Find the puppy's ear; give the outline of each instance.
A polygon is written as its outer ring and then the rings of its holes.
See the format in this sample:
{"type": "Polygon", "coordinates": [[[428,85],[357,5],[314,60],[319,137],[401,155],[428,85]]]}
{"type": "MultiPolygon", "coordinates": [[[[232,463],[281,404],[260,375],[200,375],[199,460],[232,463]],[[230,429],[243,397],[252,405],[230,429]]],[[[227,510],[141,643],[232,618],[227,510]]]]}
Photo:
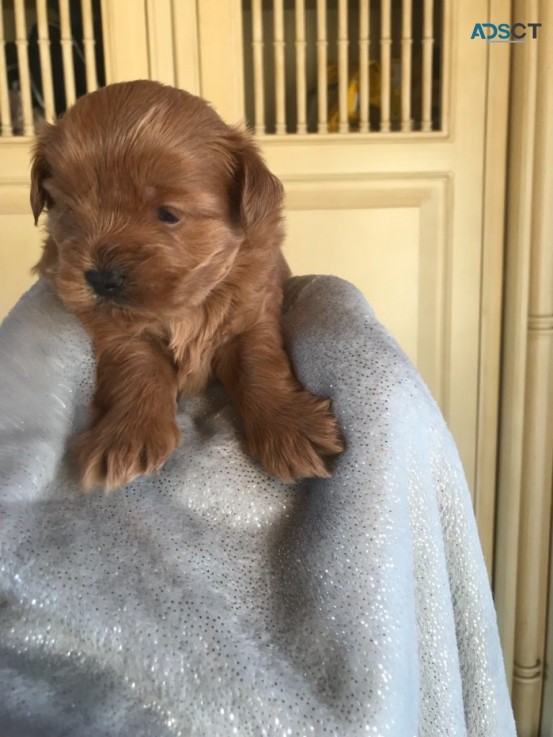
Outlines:
{"type": "Polygon", "coordinates": [[[49,130],[54,126],[48,125],[43,127],[38,136],[34,149],[31,172],[31,181],[30,202],[36,226],[39,217],[44,207],[48,202],[49,196],[44,187],[44,181],[52,175],[45,154],[49,130]]]}
{"type": "Polygon", "coordinates": [[[239,130],[233,130],[233,150],[235,165],[231,198],[231,206],[234,216],[245,230],[251,229],[257,226],[272,215],[279,217],[283,199],[283,187],[279,179],[270,172],[256,146],[248,135],[239,130]]]}

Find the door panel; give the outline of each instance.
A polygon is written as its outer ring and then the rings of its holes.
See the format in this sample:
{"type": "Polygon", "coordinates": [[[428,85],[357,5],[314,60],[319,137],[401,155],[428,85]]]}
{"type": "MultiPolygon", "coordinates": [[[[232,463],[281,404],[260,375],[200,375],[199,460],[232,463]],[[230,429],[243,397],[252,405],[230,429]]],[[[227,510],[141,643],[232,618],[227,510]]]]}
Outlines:
{"type": "Polygon", "coordinates": [[[442,407],[446,405],[447,378],[445,371],[446,340],[444,310],[448,302],[447,245],[443,225],[446,214],[445,206],[450,183],[448,177],[430,177],[426,179],[368,176],[363,177],[316,179],[286,179],[287,233],[285,252],[294,273],[331,273],[351,281],[370,297],[370,302],[378,317],[394,335],[419,369],[442,407]]]}
{"type": "Polygon", "coordinates": [[[319,273],[332,273],[354,283],[363,291],[372,295],[372,306],[377,316],[395,335],[415,364],[418,354],[418,246],[419,214],[416,208],[395,208],[392,221],[387,210],[379,209],[339,207],[329,193],[328,202],[318,197],[316,206],[311,209],[296,205],[288,188],[289,209],[287,220],[288,242],[284,250],[294,273],[308,273],[315,262],[319,273]],[[392,307],[402,304],[407,309],[408,320],[403,313],[403,307],[398,315],[392,307]],[[313,216],[316,212],[319,231],[313,236],[313,216]],[[295,242],[303,244],[301,249],[292,247],[295,242]],[[378,264],[378,270],[371,269],[371,264],[378,264]]]}

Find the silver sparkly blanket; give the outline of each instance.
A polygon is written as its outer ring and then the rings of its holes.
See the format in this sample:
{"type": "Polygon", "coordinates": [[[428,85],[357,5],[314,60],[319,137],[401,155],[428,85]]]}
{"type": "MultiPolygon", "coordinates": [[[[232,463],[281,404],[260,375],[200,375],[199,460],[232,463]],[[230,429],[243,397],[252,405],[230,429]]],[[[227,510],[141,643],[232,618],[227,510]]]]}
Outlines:
{"type": "Polygon", "coordinates": [[[157,477],[140,479],[112,495],[80,493],[66,448],[69,438],[86,424],[95,366],[85,333],[44,284],[36,284],[0,328],[0,729],[2,737],[176,737],[276,736],[515,737],[494,613],[466,484],[453,442],[433,401],[417,373],[352,285],[325,276],[290,279],[285,306],[285,335],[298,375],[313,392],[331,396],[349,445],[333,478],[286,486],[269,477],[244,454],[235,415],[223,390],[214,384],[203,396],[181,401],[178,418],[184,441],[157,477]]]}

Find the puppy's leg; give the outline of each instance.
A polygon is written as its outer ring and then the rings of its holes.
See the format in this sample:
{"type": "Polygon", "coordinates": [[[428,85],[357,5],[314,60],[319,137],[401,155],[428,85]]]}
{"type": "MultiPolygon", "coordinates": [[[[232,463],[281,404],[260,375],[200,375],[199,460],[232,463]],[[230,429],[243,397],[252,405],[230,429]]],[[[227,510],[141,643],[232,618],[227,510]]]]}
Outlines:
{"type": "Polygon", "coordinates": [[[97,382],[93,405],[95,416],[91,428],[76,439],[75,446],[84,489],[91,489],[101,485],[109,491],[128,482],[139,475],[152,473],[160,468],[179,443],[180,433],[176,423],[177,378],[175,370],[169,358],[153,340],[131,336],[110,334],[95,340],[97,364],[97,382]]]}
{"type": "Polygon", "coordinates": [[[325,457],[334,456],[345,449],[337,423],[331,411],[330,400],[317,397],[304,389],[293,374],[288,356],[283,348],[280,326],[278,320],[269,320],[236,337],[230,344],[221,349],[216,357],[214,368],[216,374],[232,397],[243,422],[248,448],[252,456],[260,461],[269,473],[287,482],[297,478],[330,476],[324,461],[325,457]]]}

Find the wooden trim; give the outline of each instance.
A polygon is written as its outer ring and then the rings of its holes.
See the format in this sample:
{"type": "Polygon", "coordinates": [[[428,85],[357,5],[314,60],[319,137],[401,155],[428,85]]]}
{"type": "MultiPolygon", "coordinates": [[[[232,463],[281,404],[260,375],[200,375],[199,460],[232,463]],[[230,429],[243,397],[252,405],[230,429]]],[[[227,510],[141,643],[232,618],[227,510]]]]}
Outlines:
{"type": "Polygon", "coordinates": [[[553,135],[551,129],[553,110],[551,91],[553,87],[553,14],[550,0],[539,0],[537,8],[530,8],[542,24],[543,35],[540,40],[528,43],[536,57],[536,88],[532,199],[530,215],[530,249],[525,406],[521,488],[520,547],[517,586],[517,607],[513,675],[513,704],[521,737],[535,735],[539,729],[544,673],[548,581],[549,577],[549,545],[551,530],[551,507],[553,459],[553,334],[549,329],[553,312],[553,217],[550,209],[553,198],[553,184],[550,167],[553,160],[553,135]],[[540,667],[534,679],[528,679],[528,668],[540,667]]]}
{"type": "Polygon", "coordinates": [[[455,70],[454,66],[458,50],[457,35],[453,29],[458,25],[459,3],[455,3],[452,9],[452,0],[443,0],[442,54],[441,62],[442,66],[441,93],[441,111],[440,132],[448,136],[452,134],[451,123],[455,118],[455,112],[452,108],[453,101],[451,91],[455,70]]]}
{"type": "MultiPolygon", "coordinates": [[[[478,404],[476,458],[476,480],[474,494],[474,504],[485,561],[490,579],[493,573],[498,441],[502,302],[503,282],[498,277],[503,271],[507,146],[507,126],[509,106],[509,82],[510,44],[488,44],[486,126],[484,177],[484,200],[482,246],[482,275],[478,404]]],[[[489,0],[489,18],[501,18],[510,23],[510,0],[489,0]]]]}
{"type": "Polygon", "coordinates": [[[217,111],[227,123],[236,123],[245,117],[242,23],[241,3],[236,0],[198,0],[198,22],[201,96],[210,101],[217,101],[217,111]],[[213,18],[217,18],[217,24],[213,23],[213,18]],[[221,63],[213,63],[217,59],[221,63]]]}
{"type": "MultiPolygon", "coordinates": [[[[380,37],[379,41],[380,45],[380,71],[381,89],[380,132],[387,133],[391,131],[391,122],[390,118],[391,108],[391,81],[392,37],[392,8],[390,0],[381,0],[381,10],[380,37]]],[[[423,122],[422,128],[423,132],[427,131],[431,131],[431,125],[425,125],[423,122]]],[[[425,4],[425,11],[427,11],[427,4],[433,0],[424,0],[425,4]]],[[[431,66],[424,70],[431,73],[431,66]]],[[[423,38],[423,49],[425,46],[425,39],[423,38]]],[[[423,90],[425,85],[423,80],[423,90]]]]}
{"type": "Polygon", "coordinates": [[[504,356],[501,412],[495,588],[499,622],[508,674],[512,681],[513,704],[520,737],[535,736],[539,730],[544,674],[545,630],[549,568],[550,524],[553,454],[553,333],[550,329],[553,315],[553,218],[551,207],[553,192],[550,169],[553,152],[553,132],[550,125],[553,109],[550,93],[553,83],[553,7],[548,0],[514,0],[513,17],[537,18],[542,24],[539,39],[516,45],[513,52],[510,119],[511,123],[506,265],[506,288],[503,347],[504,356]]]}
{"type": "Polygon", "coordinates": [[[0,144],[2,163],[0,170],[0,186],[9,186],[22,184],[29,187],[30,179],[30,166],[33,142],[35,138],[19,136],[10,138],[2,140],[0,144]]]}
{"type": "Polygon", "coordinates": [[[149,78],[170,85],[175,85],[175,52],[173,44],[173,29],[172,6],[171,0],[146,0],[146,9],[148,44],[149,78]]]}
{"type": "Polygon", "coordinates": [[[144,0],[127,0],[123,3],[116,0],[102,0],[102,19],[106,75],[106,84],[135,79],[149,79],[147,22],[144,0]]]}
{"type": "MultiPolygon", "coordinates": [[[[508,180],[504,323],[502,346],[503,350],[500,439],[498,477],[497,537],[495,555],[494,586],[499,628],[504,652],[508,680],[512,684],[515,632],[517,575],[519,548],[519,522],[521,507],[522,450],[524,431],[524,398],[526,373],[527,321],[529,281],[530,233],[536,80],[536,46],[525,42],[512,51],[509,150],[509,175],[508,180]]],[[[525,2],[517,0],[513,11],[518,17],[525,2]]]]}
{"type": "Polygon", "coordinates": [[[172,0],[173,24],[173,47],[175,59],[175,83],[179,88],[184,89],[194,94],[200,94],[199,32],[198,28],[197,5],[194,0],[172,0]]]}

